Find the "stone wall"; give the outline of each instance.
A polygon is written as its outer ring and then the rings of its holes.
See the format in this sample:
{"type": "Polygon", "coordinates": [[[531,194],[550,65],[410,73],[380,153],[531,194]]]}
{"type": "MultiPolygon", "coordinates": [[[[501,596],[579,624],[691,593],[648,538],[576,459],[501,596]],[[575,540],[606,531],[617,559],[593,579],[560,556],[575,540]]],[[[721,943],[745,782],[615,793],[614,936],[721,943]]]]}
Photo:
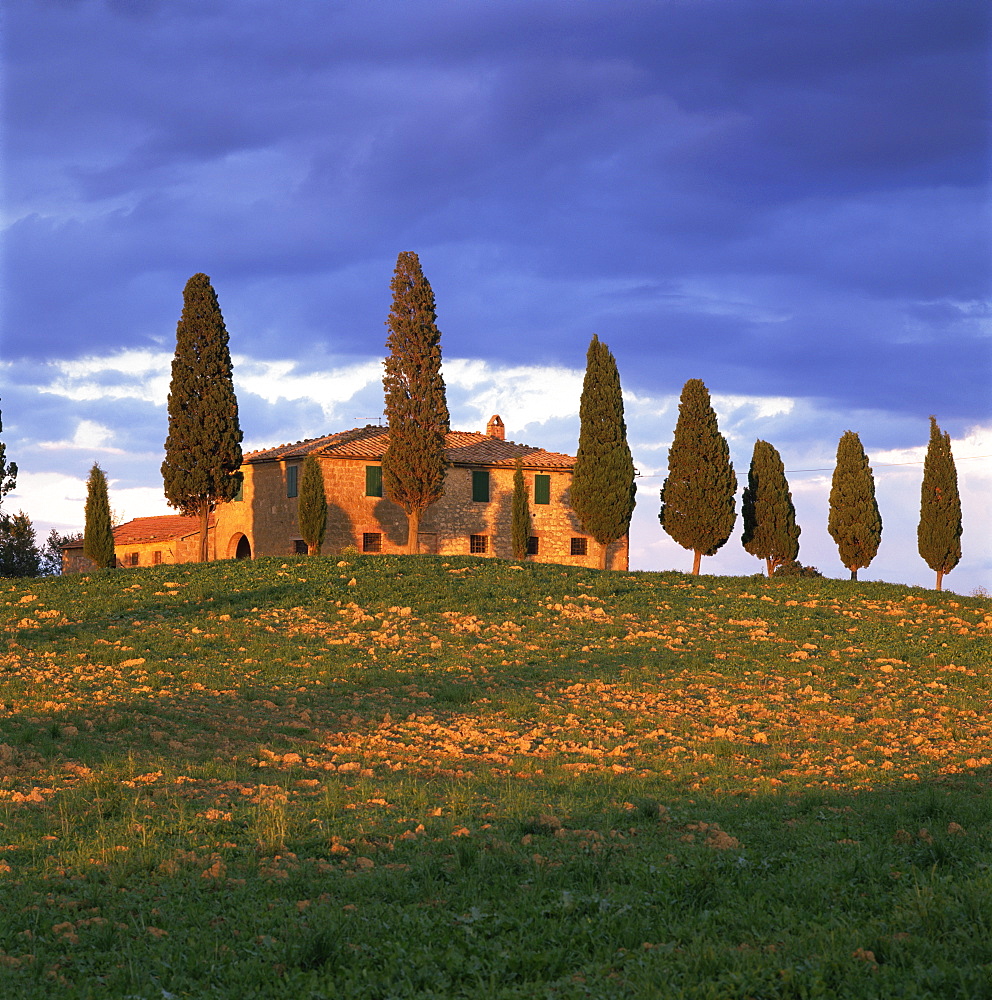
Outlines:
{"type": "MultiPolygon", "coordinates": [[[[429,530],[428,523],[436,525],[439,536],[439,551],[443,554],[470,554],[470,535],[481,535],[487,538],[487,554],[512,559],[512,503],[514,470],[505,468],[489,469],[490,500],[487,504],[472,500],[472,468],[454,467],[448,471],[445,496],[425,518],[421,530],[429,530]]],[[[531,561],[598,567],[600,546],[583,531],[568,503],[571,471],[529,470],[523,472],[532,522],[531,534],[538,539],[538,553],[530,557],[531,561]],[[534,503],[534,475],[547,475],[550,479],[550,504],[534,503]],[[584,556],[571,554],[572,538],[586,539],[587,552],[584,556]]],[[[610,568],[627,569],[627,546],[625,538],[610,547],[610,568]]]]}
{"type": "Polygon", "coordinates": [[[299,537],[296,521],[296,499],[289,500],[286,496],[285,462],[258,463],[241,465],[243,476],[242,499],[219,505],[216,510],[216,559],[235,558],[241,538],[246,538],[250,546],[250,556],[288,555],[294,552],[293,540],[299,537]]]}
{"type": "MultiPolygon", "coordinates": [[[[144,567],[156,565],[195,562],[199,560],[199,534],[188,536],[155,540],[146,542],[133,542],[114,545],[118,568],[126,568],[144,567]]],[[[211,559],[214,558],[214,532],[208,529],[208,551],[211,559]]]]}
{"type": "MultiPolygon", "coordinates": [[[[115,545],[116,568],[123,569],[199,561],[199,537],[195,534],[191,536],[162,539],[144,542],[130,542],[115,545]]],[[[62,574],[87,573],[96,570],[95,563],[83,554],[82,544],[75,546],[66,546],[62,551],[62,574]]],[[[208,541],[210,557],[214,559],[214,531],[210,529],[208,541]]]]}
{"type": "Polygon", "coordinates": [[[95,563],[83,554],[82,542],[78,545],[66,546],[62,548],[62,574],[87,573],[95,569],[95,563]]]}
{"type": "MultiPolygon", "coordinates": [[[[420,526],[420,550],[445,555],[470,555],[472,534],[486,538],[486,555],[511,558],[511,510],[514,470],[490,468],[490,499],[487,504],[472,500],[472,468],[457,466],[448,469],[445,496],[425,511],[420,526]]],[[[242,536],[250,543],[252,556],[292,555],[302,541],[297,520],[298,498],[287,497],[287,466],[296,465],[302,477],[301,460],[250,463],[244,466],[243,500],[222,505],[217,509],[216,558],[233,558],[242,536]]],[[[380,464],[372,460],[317,457],[322,467],[328,503],[328,523],[322,552],[332,555],[351,545],[362,552],[366,534],[378,536],[382,553],[405,553],[407,542],[407,519],[402,509],[384,497],[366,497],[366,466],[380,464]]],[[[571,471],[525,471],[534,535],[538,540],[538,552],[531,560],[594,567],[599,566],[599,544],[582,532],[567,503],[571,471]],[[546,505],[534,504],[534,474],[550,475],[552,501],[546,505]],[[587,555],[571,555],[571,539],[587,538],[587,555]]],[[[628,563],[627,542],[624,538],[610,547],[610,568],[626,570],[628,563]]]]}

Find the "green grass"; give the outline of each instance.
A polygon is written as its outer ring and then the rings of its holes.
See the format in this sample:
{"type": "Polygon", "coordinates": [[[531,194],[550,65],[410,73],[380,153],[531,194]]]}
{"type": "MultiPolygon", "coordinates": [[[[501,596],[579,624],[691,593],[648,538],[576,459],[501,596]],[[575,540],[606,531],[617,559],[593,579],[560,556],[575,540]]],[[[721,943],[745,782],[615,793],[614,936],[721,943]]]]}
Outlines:
{"type": "Polygon", "coordinates": [[[0,995],[14,997],[612,997],[763,998],[976,997],[992,995],[992,838],[989,640],[992,606],[985,600],[885,584],[624,573],[433,556],[213,563],[23,582],[0,581],[0,608],[8,641],[0,662],[0,995]]]}

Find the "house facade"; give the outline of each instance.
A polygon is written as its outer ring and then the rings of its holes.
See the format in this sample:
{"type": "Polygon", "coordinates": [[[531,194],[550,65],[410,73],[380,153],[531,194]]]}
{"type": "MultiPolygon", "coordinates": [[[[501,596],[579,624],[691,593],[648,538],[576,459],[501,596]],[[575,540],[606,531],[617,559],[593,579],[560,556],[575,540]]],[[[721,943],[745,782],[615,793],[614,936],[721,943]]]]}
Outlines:
{"type": "MultiPolygon", "coordinates": [[[[368,426],[246,454],[241,470],[245,479],[240,497],[216,510],[216,558],[232,558],[238,555],[284,555],[307,551],[297,522],[298,490],[304,458],[312,454],[321,465],[328,504],[328,520],[323,552],[338,552],[349,546],[365,553],[406,553],[408,521],[403,510],[383,495],[381,463],[388,443],[388,428],[368,426]]],[[[494,415],[484,433],[453,431],[446,435],[445,457],[448,463],[444,497],[424,511],[418,535],[418,551],[428,554],[512,557],[511,539],[513,479],[517,457],[521,459],[532,523],[528,557],[534,561],[598,567],[600,545],[583,531],[568,502],[575,457],[504,440],[503,420],[494,415]]],[[[610,546],[608,566],[615,569],[628,568],[628,544],[626,536],[610,546]]]]}
{"type": "MultiPolygon", "coordinates": [[[[388,428],[372,425],[245,454],[241,468],[244,483],[237,499],[220,505],[210,519],[208,545],[211,559],[287,556],[308,551],[298,526],[298,495],[303,461],[312,454],[321,466],[328,505],[327,529],[322,551],[331,555],[350,547],[367,554],[407,552],[408,520],[403,510],[383,495],[382,461],[388,442],[388,428]]],[[[516,459],[520,457],[531,518],[528,557],[531,561],[599,567],[600,545],[582,529],[568,502],[575,457],[505,440],[503,420],[493,415],[484,433],[454,431],[447,433],[445,455],[448,464],[443,498],[423,511],[418,534],[418,551],[430,554],[512,558],[512,497],[516,459]]],[[[117,565],[123,568],[198,560],[198,518],[176,515],[136,519],[114,530],[117,565]]],[[[80,544],[63,548],[64,572],[93,569],[80,544]]],[[[628,540],[626,536],[609,546],[607,566],[613,569],[628,569],[628,540]]]]}

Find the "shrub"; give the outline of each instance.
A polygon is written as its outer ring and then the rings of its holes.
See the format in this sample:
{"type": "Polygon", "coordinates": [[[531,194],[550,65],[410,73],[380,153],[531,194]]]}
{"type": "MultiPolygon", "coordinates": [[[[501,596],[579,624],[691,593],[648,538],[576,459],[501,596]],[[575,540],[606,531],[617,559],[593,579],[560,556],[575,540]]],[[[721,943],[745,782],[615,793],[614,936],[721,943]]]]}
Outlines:
{"type": "Polygon", "coordinates": [[[805,566],[797,560],[793,560],[776,568],[773,575],[777,577],[797,577],[822,578],[823,574],[815,567],[811,566],[805,566]]]}

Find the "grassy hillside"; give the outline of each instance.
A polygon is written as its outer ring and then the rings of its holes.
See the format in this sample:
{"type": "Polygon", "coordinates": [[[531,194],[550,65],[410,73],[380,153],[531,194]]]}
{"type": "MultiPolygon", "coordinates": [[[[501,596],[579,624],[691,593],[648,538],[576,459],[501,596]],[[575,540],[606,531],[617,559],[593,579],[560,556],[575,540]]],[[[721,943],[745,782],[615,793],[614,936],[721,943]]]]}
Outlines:
{"type": "Polygon", "coordinates": [[[0,885],[0,994],[7,996],[442,997],[971,997],[992,994],[992,757],[988,601],[885,584],[620,573],[435,556],[225,562],[0,584],[6,646],[0,657],[0,885]]]}

